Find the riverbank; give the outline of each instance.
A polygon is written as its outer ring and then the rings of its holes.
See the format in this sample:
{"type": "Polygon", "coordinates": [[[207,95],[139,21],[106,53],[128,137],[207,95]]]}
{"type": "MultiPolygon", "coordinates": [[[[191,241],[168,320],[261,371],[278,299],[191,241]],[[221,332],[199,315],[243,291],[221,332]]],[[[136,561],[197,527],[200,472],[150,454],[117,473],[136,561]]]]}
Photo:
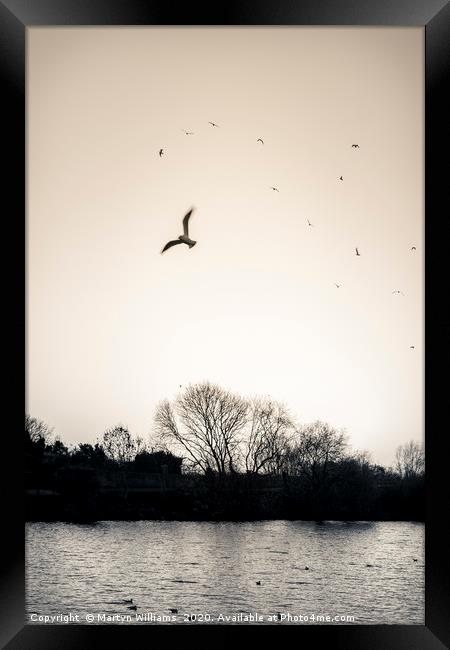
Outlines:
{"type": "Polygon", "coordinates": [[[424,495],[421,486],[380,485],[369,494],[354,493],[351,498],[344,492],[329,490],[315,493],[291,482],[268,481],[250,484],[243,480],[235,480],[226,484],[199,480],[181,487],[163,488],[112,488],[103,490],[59,492],[52,490],[29,489],[25,496],[25,517],[27,521],[135,521],[139,520],[220,521],[292,520],[389,521],[424,521],[424,495]]]}

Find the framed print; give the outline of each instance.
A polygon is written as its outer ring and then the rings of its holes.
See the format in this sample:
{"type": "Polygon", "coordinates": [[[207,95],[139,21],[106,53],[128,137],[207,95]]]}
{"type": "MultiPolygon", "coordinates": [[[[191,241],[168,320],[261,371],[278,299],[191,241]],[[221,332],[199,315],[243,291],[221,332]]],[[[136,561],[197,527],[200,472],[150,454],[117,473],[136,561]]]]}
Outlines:
{"type": "Polygon", "coordinates": [[[93,646],[104,642],[131,643],[273,643],[293,634],[299,643],[329,643],[338,648],[443,648],[450,643],[448,620],[448,556],[442,524],[446,487],[445,385],[438,377],[448,336],[448,306],[443,303],[447,240],[441,227],[448,182],[438,154],[444,150],[449,13],[446,2],[377,3],[356,7],[350,2],[282,4],[168,12],[161,3],[100,1],[89,3],[0,1],[3,100],[8,140],[4,191],[8,208],[12,319],[7,319],[14,351],[9,383],[4,500],[7,528],[2,600],[2,645],[11,649],[93,646]]]}

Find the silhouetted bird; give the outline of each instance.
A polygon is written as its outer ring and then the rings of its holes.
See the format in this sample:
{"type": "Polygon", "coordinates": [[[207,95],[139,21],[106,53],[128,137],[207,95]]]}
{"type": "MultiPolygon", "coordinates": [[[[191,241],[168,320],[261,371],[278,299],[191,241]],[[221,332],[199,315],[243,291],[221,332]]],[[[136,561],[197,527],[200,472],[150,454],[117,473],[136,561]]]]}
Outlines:
{"type": "Polygon", "coordinates": [[[162,157],[163,153],[164,152],[162,148],[159,150],[159,156],[162,157]]]}
{"type": "Polygon", "coordinates": [[[305,570],[309,570],[309,567],[305,566],[305,570]]]}
{"type": "Polygon", "coordinates": [[[411,248],[411,252],[413,250],[417,250],[416,247],[417,246],[412,246],[411,248]]]}
{"type": "Polygon", "coordinates": [[[274,191],[279,192],[279,189],[273,186],[272,185],[270,189],[272,189],[274,191]]]}
{"type": "Polygon", "coordinates": [[[357,247],[356,249],[355,247],[356,255],[356,256],[360,256],[360,254],[357,247]]]}
{"type": "Polygon", "coordinates": [[[413,558],[413,562],[417,562],[418,560],[415,558],[413,558]]]}
{"type": "Polygon", "coordinates": [[[335,285],[338,289],[342,286],[340,284],[335,283],[335,285]]]}
{"type": "Polygon", "coordinates": [[[133,603],[133,599],[124,599],[123,602],[125,604],[131,604],[133,603]]]}
{"type": "Polygon", "coordinates": [[[404,293],[399,290],[395,290],[391,292],[393,293],[391,294],[399,294],[404,296],[404,293]]]}
{"type": "Polygon", "coordinates": [[[264,142],[260,137],[259,139],[258,137],[257,142],[262,142],[260,143],[264,144],[264,142]]]}
{"type": "Polygon", "coordinates": [[[136,610],[137,608],[137,606],[136,605],[132,605],[127,608],[130,610],[136,610]]]}
{"type": "Polygon", "coordinates": [[[359,145],[360,144],[352,144],[352,148],[360,148],[359,145]]]}
{"type": "Polygon", "coordinates": [[[366,564],[366,567],[371,568],[373,568],[373,565],[369,564],[366,564]]]}
{"type": "Polygon", "coordinates": [[[309,220],[308,218],[307,220],[308,226],[313,227],[313,225],[309,220]]]}
{"type": "Polygon", "coordinates": [[[411,344],[410,349],[415,349],[415,347],[416,346],[412,345],[411,344]]]}
{"type": "Polygon", "coordinates": [[[193,132],[185,131],[183,132],[187,135],[192,135],[195,133],[193,132]]]}
{"type": "Polygon", "coordinates": [[[343,176],[341,176],[340,175],[339,180],[343,181],[343,176]]]}
{"type": "Polygon", "coordinates": [[[215,127],[219,127],[219,125],[214,123],[210,121],[208,122],[211,126],[215,127]]]}
{"type": "Polygon", "coordinates": [[[172,614],[176,614],[178,613],[178,609],[176,608],[169,608],[169,610],[172,614]]]}
{"type": "Polygon", "coordinates": [[[183,235],[178,236],[178,239],[169,241],[164,247],[161,252],[162,253],[170,248],[175,245],[185,243],[183,244],[187,244],[191,249],[197,242],[189,238],[188,226],[188,222],[192,212],[194,208],[192,208],[185,216],[183,219],[183,235]]]}
{"type": "Polygon", "coordinates": [[[261,585],[261,581],[256,581],[256,585],[260,586],[261,585]]]}

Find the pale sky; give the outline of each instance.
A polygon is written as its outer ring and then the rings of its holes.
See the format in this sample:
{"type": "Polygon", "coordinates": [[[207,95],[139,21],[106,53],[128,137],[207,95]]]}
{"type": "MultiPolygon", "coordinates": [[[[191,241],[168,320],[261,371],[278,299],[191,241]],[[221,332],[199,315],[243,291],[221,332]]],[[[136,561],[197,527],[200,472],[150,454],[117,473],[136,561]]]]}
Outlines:
{"type": "Polygon", "coordinates": [[[120,422],[145,439],[151,432],[155,406],[161,399],[176,397],[180,385],[208,380],[244,395],[267,395],[286,403],[301,425],[319,418],[347,431],[354,448],[370,450],[375,461],[391,464],[396,446],[411,439],[423,442],[424,300],[424,36],[423,28],[312,28],[308,27],[94,28],[28,28],[27,167],[27,412],[46,421],[66,444],[95,441],[105,429],[120,422]],[[160,255],[161,246],[182,233],[181,218],[194,205],[189,234],[198,242],[195,247],[177,246],[160,255]]]}

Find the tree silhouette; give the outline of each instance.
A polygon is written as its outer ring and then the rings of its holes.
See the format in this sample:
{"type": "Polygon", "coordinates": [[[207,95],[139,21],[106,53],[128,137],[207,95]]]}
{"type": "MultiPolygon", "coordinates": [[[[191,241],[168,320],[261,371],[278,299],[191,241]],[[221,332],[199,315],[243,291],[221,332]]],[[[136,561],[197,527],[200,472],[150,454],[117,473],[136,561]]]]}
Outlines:
{"type": "Polygon", "coordinates": [[[173,443],[187,455],[186,460],[192,469],[199,469],[203,472],[214,471],[221,475],[230,472],[236,471],[239,457],[240,436],[247,422],[248,406],[244,399],[208,382],[188,386],[172,405],[167,399],[158,405],[155,414],[155,423],[157,431],[163,442],[173,443]]]}
{"type": "Polygon", "coordinates": [[[254,398],[250,404],[249,413],[250,411],[248,433],[244,442],[244,465],[247,472],[256,473],[280,474],[283,469],[284,458],[289,448],[289,441],[294,429],[294,424],[285,405],[270,400],[254,398]]]}
{"type": "Polygon", "coordinates": [[[395,469],[402,478],[409,479],[420,477],[424,474],[425,468],[425,459],[423,450],[417,442],[413,441],[409,441],[408,443],[399,446],[396,451],[395,458],[395,469]]]}
{"type": "Polygon", "coordinates": [[[120,424],[105,431],[102,438],[101,445],[107,457],[122,465],[128,462],[133,461],[135,457],[143,448],[143,442],[141,438],[133,438],[127,427],[120,424]]]}
{"type": "Polygon", "coordinates": [[[348,446],[346,434],[333,428],[329,424],[319,421],[301,427],[298,431],[298,438],[296,442],[291,448],[286,458],[288,471],[293,474],[300,475],[305,478],[313,489],[318,490],[328,486],[332,477],[331,470],[336,463],[344,458],[348,446]]]}

